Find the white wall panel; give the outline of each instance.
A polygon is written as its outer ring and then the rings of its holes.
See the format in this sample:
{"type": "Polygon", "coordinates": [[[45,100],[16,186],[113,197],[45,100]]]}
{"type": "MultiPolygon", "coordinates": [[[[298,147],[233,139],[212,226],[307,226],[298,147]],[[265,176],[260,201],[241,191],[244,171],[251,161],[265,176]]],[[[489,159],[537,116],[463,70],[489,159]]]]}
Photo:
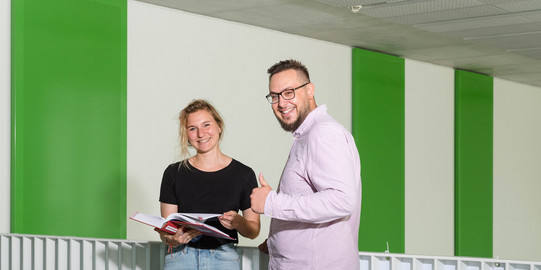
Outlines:
{"type": "Polygon", "coordinates": [[[0,128],[0,150],[0,180],[0,233],[10,233],[10,132],[11,110],[10,69],[10,41],[11,25],[10,0],[0,0],[0,128]]]}
{"type": "Polygon", "coordinates": [[[419,254],[452,256],[454,252],[454,73],[453,69],[406,59],[405,64],[405,250],[407,254],[419,254]]]}
{"type": "MultiPolygon", "coordinates": [[[[302,61],[309,69],[318,104],[327,104],[332,115],[349,129],[351,128],[351,47],[344,46],[188,13],[135,1],[128,1],[128,158],[127,163],[128,173],[128,214],[137,211],[159,215],[159,188],[163,171],[168,164],[178,160],[177,134],[178,130],[177,113],[193,99],[202,98],[210,100],[222,115],[226,125],[222,148],[223,152],[252,167],[257,174],[262,172],[272,187],[276,188],[292,141],[291,135],[281,129],[264,97],[268,92],[268,78],[266,70],[277,61],[292,58],[302,61]]],[[[157,234],[148,227],[128,220],[127,239],[157,240],[157,234]]],[[[270,219],[262,216],[262,229],[259,239],[253,240],[241,239],[241,245],[257,245],[267,237],[270,219]]]]}
{"type": "Polygon", "coordinates": [[[529,86],[495,78],[494,83],[494,231],[493,256],[507,259],[541,260],[541,172],[541,88],[529,86]]]}

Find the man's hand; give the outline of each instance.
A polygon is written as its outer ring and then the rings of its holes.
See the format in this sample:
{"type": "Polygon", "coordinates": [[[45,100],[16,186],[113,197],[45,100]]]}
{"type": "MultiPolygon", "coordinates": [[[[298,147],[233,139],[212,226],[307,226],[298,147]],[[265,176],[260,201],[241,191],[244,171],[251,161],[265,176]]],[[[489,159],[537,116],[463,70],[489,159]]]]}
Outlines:
{"type": "Polygon", "coordinates": [[[261,172],[259,175],[259,180],[261,185],[262,186],[258,188],[254,188],[251,195],[250,194],[251,204],[251,208],[255,213],[262,214],[264,213],[265,203],[268,194],[272,189],[265,180],[261,172]]]}
{"type": "Polygon", "coordinates": [[[258,246],[259,251],[265,254],[269,254],[267,243],[267,238],[265,241],[258,246]]]}

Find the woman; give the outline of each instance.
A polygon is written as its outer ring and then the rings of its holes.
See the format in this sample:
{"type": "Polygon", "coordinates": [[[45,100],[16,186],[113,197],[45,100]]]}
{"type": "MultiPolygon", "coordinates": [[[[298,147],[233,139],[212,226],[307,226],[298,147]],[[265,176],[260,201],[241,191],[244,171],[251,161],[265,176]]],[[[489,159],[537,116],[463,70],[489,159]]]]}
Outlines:
{"type": "MultiPolygon", "coordinates": [[[[253,188],[258,187],[254,171],[249,167],[222,153],[218,144],[222,137],[224,126],[223,120],[213,106],[204,100],[195,100],[180,112],[180,139],[183,158],[189,156],[188,147],[195,149],[196,154],[181,161],[170,165],[165,170],[162,181],[160,194],[161,210],[162,217],[166,217],[172,213],[224,213],[220,217],[211,219],[205,223],[218,228],[233,238],[238,239],[238,233],[245,237],[252,239],[258,236],[260,229],[260,216],[250,209],[250,195],[253,188]],[[238,215],[238,210],[242,210],[242,215],[238,215]]],[[[159,231],[161,240],[172,248],[172,254],[165,256],[165,269],[240,269],[239,257],[235,247],[239,240],[229,240],[206,236],[201,236],[199,231],[180,228],[174,236],[159,231]]]]}

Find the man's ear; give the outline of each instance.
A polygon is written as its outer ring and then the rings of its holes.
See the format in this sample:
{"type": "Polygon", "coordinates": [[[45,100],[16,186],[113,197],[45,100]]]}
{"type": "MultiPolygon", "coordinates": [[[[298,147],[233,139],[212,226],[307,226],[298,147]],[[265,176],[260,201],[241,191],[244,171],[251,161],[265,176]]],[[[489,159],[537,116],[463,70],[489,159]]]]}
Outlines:
{"type": "Polygon", "coordinates": [[[311,83],[308,83],[306,86],[308,96],[311,101],[314,97],[315,86],[311,83]]]}

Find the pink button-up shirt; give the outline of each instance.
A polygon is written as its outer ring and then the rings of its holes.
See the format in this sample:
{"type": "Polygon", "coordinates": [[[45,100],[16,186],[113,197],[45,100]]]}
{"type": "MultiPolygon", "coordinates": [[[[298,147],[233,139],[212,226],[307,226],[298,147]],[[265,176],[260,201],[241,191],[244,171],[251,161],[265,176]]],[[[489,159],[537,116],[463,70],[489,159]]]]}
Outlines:
{"type": "Polygon", "coordinates": [[[264,214],[272,217],[268,242],[270,261],[270,269],[338,269],[342,270],[359,269],[358,246],[358,234],[361,205],[361,172],[359,155],[352,134],[326,113],[327,107],[322,105],[311,112],[297,130],[293,132],[294,140],[287,162],[282,174],[277,192],[271,191],[266,199],[264,214]]]}

